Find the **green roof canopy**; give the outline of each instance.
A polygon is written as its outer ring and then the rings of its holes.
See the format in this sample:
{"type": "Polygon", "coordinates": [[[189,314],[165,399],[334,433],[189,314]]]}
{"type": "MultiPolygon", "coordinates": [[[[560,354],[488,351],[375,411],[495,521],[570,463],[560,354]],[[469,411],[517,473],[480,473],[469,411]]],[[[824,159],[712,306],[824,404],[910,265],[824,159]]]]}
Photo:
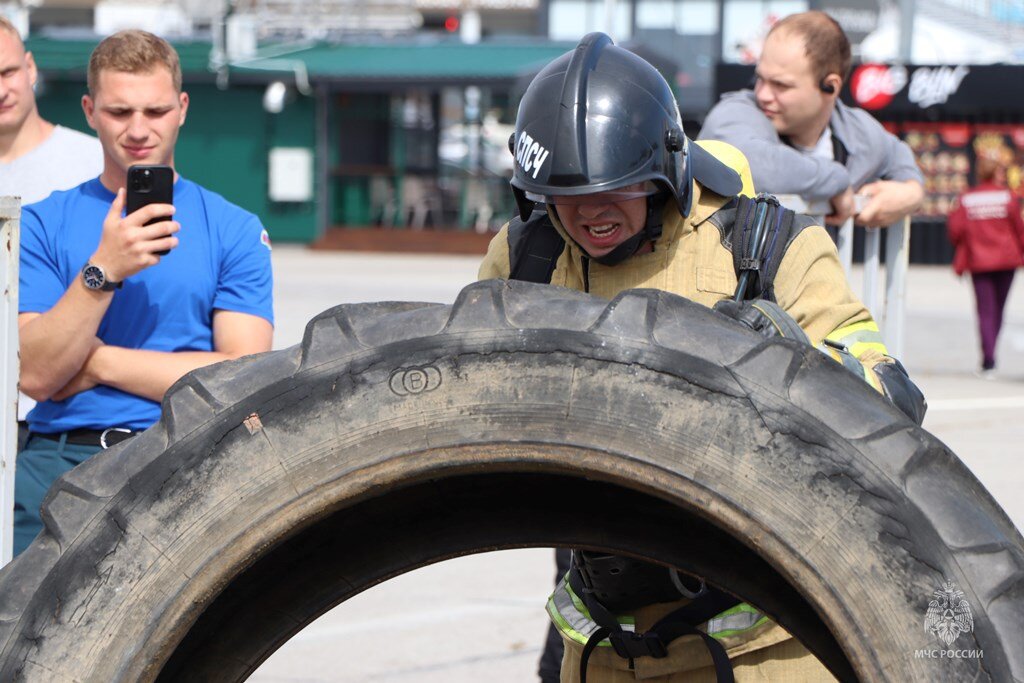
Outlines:
{"type": "MultiPolygon", "coordinates": [[[[298,59],[304,62],[311,80],[350,81],[385,80],[391,81],[470,80],[511,80],[522,72],[546,63],[572,49],[575,45],[568,43],[490,43],[468,44],[451,42],[434,44],[377,44],[319,45],[287,55],[282,55],[280,59],[298,59]]],[[[251,66],[260,67],[260,62],[256,61],[251,66]]]]}
{"type": "MultiPolygon", "coordinates": [[[[99,36],[94,40],[67,40],[45,37],[30,37],[25,43],[27,50],[32,51],[38,68],[46,74],[75,74],[84,75],[92,51],[100,41],[99,36]]],[[[174,43],[181,62],[184,73],[207,72],[211,45],[207,42],[174,43]]]]}
{"type": "MultiPolygon", "coordinates": [[[[470,44],[453,41],[423,42],[391,42],[299,45],[293,49],[280,45],[260,50],[265,56],[231,65],[230,74],[249,80],[270,80],[280,74],[294,72],[295,61],[303,63],[311,82],[360,85],[381,84],[503,82],[513,83],[519,74],[536,69],[573,48],[574,43],[534,40],[530,41],[492,41],[470,44]]],[[[75,40],[68,41],[51,38],[29,38],[25,46],[34,53],[39,68],[48,75],[84,75],[91,51],[98,41],[75,40]]],[[[209,68],[210,43],[206,42],[175,43],[187,79],[200,74],[212,78],[209,68]]]]}

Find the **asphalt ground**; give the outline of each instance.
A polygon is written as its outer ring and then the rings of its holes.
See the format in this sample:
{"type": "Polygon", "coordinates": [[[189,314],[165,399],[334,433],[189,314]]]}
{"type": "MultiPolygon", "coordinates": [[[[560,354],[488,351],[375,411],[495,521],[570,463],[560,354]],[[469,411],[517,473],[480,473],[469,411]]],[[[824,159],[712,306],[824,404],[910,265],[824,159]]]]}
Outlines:
{"type": "MultiPolygon", "coordinates": [[[[535,670],[547,621],[543,606],[553,581],[553,556],[549,548],[490,553],[439,563],[391,580],[345,602],[300,632],[264,663],[250,680],[264,683],[350,681],[415,681],[419,682],[536,681],[535,670]]],[[[998,351],[998,368],[994,379],[977,378],[974,373],[980,362],[972,291],[969,280],[959,280],[947,266],[912,266],[907,280],[905,364],[930,403],[924,426],[957,453],[1006,511],[1019,529],[1024,528],[1024,346],[1024,273],[1020,274],[1012,289],[998,351]]],[[[275,348],[284,348],[300,341],[306,320],[336,304],[372,301],[422,301],[451,303],[463,285],[475,280],[478,257],[431,256],[325,252],[279,246],[274,249],[276,327],[275,348]]],[[[858,289],[861,273],[856,269],[851,278],[858,289]]]]}

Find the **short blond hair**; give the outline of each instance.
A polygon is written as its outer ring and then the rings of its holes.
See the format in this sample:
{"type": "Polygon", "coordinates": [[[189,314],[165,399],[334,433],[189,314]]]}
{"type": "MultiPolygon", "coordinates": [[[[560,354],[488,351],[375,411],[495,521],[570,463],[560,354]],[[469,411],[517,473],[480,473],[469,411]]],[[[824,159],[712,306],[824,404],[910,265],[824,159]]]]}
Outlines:
{"type": "Polygon", "coordinates": [[[87,77],[88,90],[91,96],[95,96],[100,74],[106,70],[135,74],[152,72],[160,66],[166,67],[170,72],[175,90],[180,93],[182,88],[182,75],[179,56],[175,49],[165,40],[151,33],[140,30],[124,30],[109,36],[99,43],[90,56],[87,77]]]}
{"type": "Polygon", "coordinates": [[[18,30],[11,21],[4,16],[0,14],[0,31],[6,32],[14,37],[24,46],[22,38],[18,30]]]}

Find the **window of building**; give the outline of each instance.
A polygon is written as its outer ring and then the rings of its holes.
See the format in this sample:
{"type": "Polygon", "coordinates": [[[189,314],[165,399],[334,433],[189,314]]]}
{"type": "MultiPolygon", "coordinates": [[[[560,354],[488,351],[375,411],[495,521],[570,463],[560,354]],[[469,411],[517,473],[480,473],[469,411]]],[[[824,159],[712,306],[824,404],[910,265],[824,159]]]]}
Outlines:
{"type": "Polygon", "coordinates": [[[616,1],[614,8],[614,17],[610,32],[607,23],[606,3],[602,0],[552,0],[549,6],[549,38],[556,40],[578,40],[588,33],[598,31],[609,33],[618,42],[630,39],[633,33],[631,19],[632,7],[630,2],[616,1]]]}

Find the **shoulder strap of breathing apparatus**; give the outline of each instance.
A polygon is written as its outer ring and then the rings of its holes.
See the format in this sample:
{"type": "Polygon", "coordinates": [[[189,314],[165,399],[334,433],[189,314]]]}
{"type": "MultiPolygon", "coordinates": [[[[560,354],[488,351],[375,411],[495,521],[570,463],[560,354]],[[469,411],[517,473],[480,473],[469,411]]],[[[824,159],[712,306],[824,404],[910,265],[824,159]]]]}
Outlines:
{"type": "MultiPolygon", "coordinates": [[[[714,214],[711,219],[722,231],[723,244],[731,250],[739,284],[734,298],[737,302],[759,298],[774,301],[774,279],[788,244],[799,231],[808,225],[810,221],[798,220],[794,212],[780,206],[775,196],[763,193],[754,198],[736,197],[714,214]]],[[[559,258],[566,245],[545,211],[536,211],[525,221],[513,217],[508,229],[508,240],[510,259],[510,279],[540,283],[549,283],[559,258]]]]}

